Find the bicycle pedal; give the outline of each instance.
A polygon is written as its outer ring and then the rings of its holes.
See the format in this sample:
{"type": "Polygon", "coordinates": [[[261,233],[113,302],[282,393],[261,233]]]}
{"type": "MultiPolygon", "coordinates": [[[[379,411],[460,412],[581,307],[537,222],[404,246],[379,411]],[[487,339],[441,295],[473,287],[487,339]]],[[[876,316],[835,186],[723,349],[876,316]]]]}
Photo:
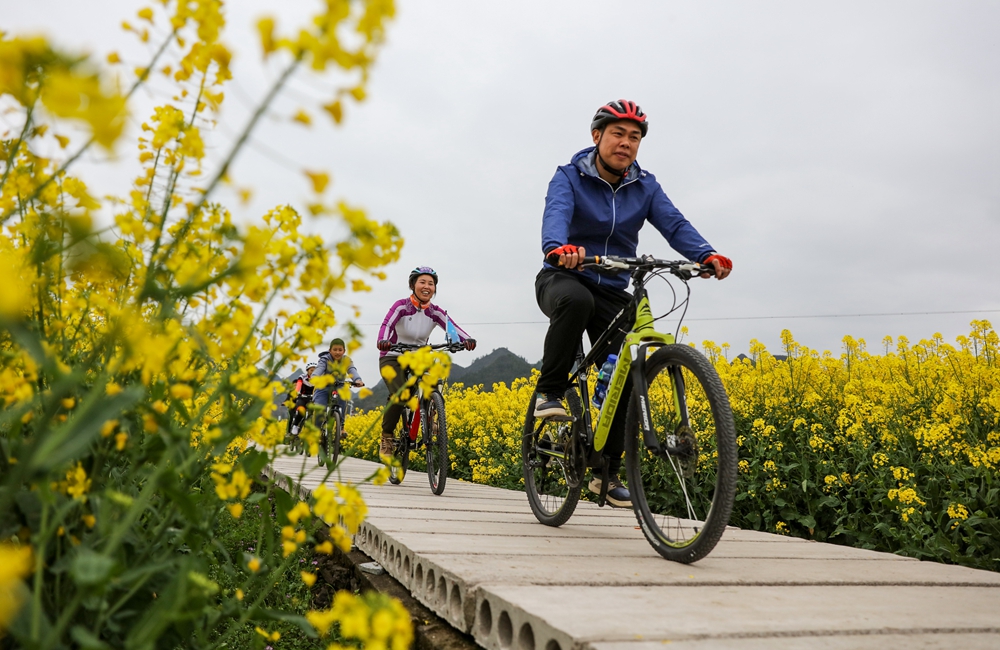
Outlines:
{"type": "Polygon", "coordinates": [[[576,422],[576,417],[569,415],[555,415],[551,416],[544,416],[538,419],[548,420],[554,422],[576,422]]]}

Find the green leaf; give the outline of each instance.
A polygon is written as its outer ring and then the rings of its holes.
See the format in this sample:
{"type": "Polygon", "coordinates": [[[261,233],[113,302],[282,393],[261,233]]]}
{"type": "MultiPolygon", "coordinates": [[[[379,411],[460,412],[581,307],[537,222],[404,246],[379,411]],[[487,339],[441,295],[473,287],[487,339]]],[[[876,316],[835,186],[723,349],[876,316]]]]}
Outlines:
{"type": "Polygon", "coordinates": [[[23,490],[16,493],[15,497],[15,501],[24,518],[26,523],[30,529],[37,530],[41,528],[41,522],[42,504],[37,491],[33,490],[29,491],[23,490]]]}
{"type": "Polygon", "coordinates": [[[81,548],[72,562],[70,572],[75,582],[82,587],[91,587],[98,586],[108,581],[116,562],[111,558],[104,556],[86,548],[81,548]]]}
{"type": "Polygon", "coordinates": [[[45,471],[61,466],[73,459],[78,458],[98,435],[104,422],[115,418],[123,411],[133,406],[142,396],[145,390],[141,387],[132,387],[113,397],[105,395],[102,388],[96,388],[84,399],[83,403],[68,422],[39,437],[40,441],[32,452],[29,465],[32,469],[45,471]]]}
{"type": "Polygon", "coordinates": [[[88,630],[78,624],[72,628],[70,634],[73,640],[84,650],[111,650],[111,646],[101,640],[88,630]]]}
{"type": "Polygon", "coordinates": [[[268,461],[268,454],[254,449],[246,451],[243,457],[242,462],[244,470],[249,477],[256,480],[259,476],[262,470],[268,461]]]}
{"type": "Polygon", "coordinates": [[[289,493],[283,489],[275,486],[273,494],[275,498],[276,512],[279,524],[286,526],[289,522],[287,514],[294,506],[295,501],[289,493]]]}
{"type": "Polygon", "coordinates": [[[162,494],[175,504],[184,515],[188,522],[196,522],[201,520],[201,515],[197,507],[197,497],[189,492],[182,489],[178,484],[178,476],[174,473],[166,473],[161,476],[158,485],[162,494]]]}
{"type": "Polygon", "coordinates": [[[315,630],[312,626],[303,616],[291,614],[275,610],[261,608],[255,611],[252,619],[259,620],[269,620],[280,621],[293,624],[298,626],[308,638],[314,639],[318,637],[315,630]]]}

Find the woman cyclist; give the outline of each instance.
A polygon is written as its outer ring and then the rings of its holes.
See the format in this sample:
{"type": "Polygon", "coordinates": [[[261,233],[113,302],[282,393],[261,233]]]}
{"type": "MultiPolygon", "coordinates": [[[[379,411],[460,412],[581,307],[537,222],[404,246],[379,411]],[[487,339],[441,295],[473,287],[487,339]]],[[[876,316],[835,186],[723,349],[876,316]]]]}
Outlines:
{"type": "MultiPolygon", "coordinates": [[[[412,295],[394,302],[384,319],[378,335],[377,347],[380,351],[379,370],[388,366],[394,370],[395,375],[391,381],[386,381],[389,392],[390,402],[383,415],[380,454],[390,456],[393,449],[393,433],[402,414],[404,405],[390,401],[392,397],[406,381],[406,373],[397,360],[399,353],[390,351],[391,345],[398,343],[422,346],[427,344],[430,335],[436,326],[447,332],[449,319],[446,311],[430,302],[436,293],[438,275],[431,267],[417,267],[409,274],[409,287],[412,295]]],[[[477,342],[451,320],[454,330],[467,350],[474,350],[477,342]]]]}
{"type": "Polygon", "coordinates": [[[317,364],[311,361],[305,368],[305,373],[299,376],[295,383],[293,390],[288,399],[294,398],[294,405],[290,410],[287,433],[290,435],[298,435],[305,417],[306,410],[312,399],[314,388],[310,381],[317,364]]]}

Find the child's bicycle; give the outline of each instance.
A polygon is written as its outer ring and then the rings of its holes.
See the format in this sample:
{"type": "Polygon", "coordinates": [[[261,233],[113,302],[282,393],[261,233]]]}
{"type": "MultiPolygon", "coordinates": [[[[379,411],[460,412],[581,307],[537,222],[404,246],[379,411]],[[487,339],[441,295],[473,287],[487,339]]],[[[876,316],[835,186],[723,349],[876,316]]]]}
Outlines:
{"type": "Polygon", "coordinates": [[[649,280],[670,273],[684,282],[688,295],[670,311],[686,306],[691,290],[686,281],[714,269],[690,262],[604,256],[584,258],[584,265],[608,270],[630,271],[634,290],[631,300],[584,357],[581,346],[565,398],[570,410],[566,417],[534,418],[535,395],[531,396],[523,432],[522,455],[526,493],[533,513],[542,524],[561,526],[574,513],[588,467],[603,480],[598,504],[604,506],[609,483],[607,459],[602,455],[617,407],[627,408],[625,441],[627,477],[635,514],[648,541],[662,557],[687,564],[705,557],[716,545],[728,523],[735,495],[737,472],[737,450],[732,412],[724,387],[711,363],[694,348],[676,343],[673,336],[656,332],[646,289],[649,280]],[[607,340],[627,330],[596,424],[592,422],[587,380],[590,366],[604,362],[607,340]],[[624,396],[624,385],[631,378],[631,393],[624,396]]]}
{"type": "MultiPolygon", "coordinates": [[[[444,402],[440,382],[428,395],[418,388],[418,407],[415,411],[405,407],[396,430],[393,451],[394,462],[390,466],[389,482],[393,484],[401,484],[409,466],[410,452],[424,448],[430,489],[436,495],[442,494],[445,488],[449,464],[447,427],[444,402]],[[418,430],[422,433],[418,441],[418,430]]],[[[467,349],[462,341],[426,346],[422,346],[396,343],[389,347],[391,351],[404,352],[428,347],[432,350],[445,350],[452,353],[467,349]]]]}
{"type": "MultiPolygon", "coordinates": [[[[318,464],[333,467],[336,463],[341,451],[343,432],[344,413],[338,399],[335,399],[338,390],[345,385],[353,385],[345,380],[338,380],[330,383],[330,395],[325,409],[317,411],[315,417],[316,426],[321,432],[319,445],[318,464]]],[[[287,444],[295,454],[310,456],[309,450],[296,430],[296,426],[293,421],[291,428],[293,432],[289,437],[287,444]]],[[[300,416],[299,429],[304,422],[306,416],[300,416]]],[[[311,404],[313,409],[319,409],[316,405],[311,404]]],[[[315,399],[315,391],[312,398],[315,399]]]]}

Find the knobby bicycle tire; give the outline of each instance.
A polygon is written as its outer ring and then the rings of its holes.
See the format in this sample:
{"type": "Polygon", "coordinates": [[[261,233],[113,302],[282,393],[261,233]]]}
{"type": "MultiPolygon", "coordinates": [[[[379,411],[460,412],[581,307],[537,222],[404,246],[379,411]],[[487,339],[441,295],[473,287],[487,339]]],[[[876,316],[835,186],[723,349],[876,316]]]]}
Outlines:
{"type": "Polygon", "coordinates": [[[324,447],[326,454],[326,463],[327,467],[335,467],[341,450],[341,439],[343,428],[343,424],[342,415],[339,409],[333,409],[325,424],[324,431],[324,447]]]}
{"type": "Polygon", "coordinates": [[[401,417],[397,425],[393,453],[393,457],[398,460],[398,467],[394,464],[389,466],[389,482],[395,485],[400,484],[403,480],[408,469],[410,452],[409,428],[413,416],[407,417],[410,411],[406,410],[401,417]]]}
{"type": "Polygon", "coordinates": [[[721,537],[729,521],[735,495],[737,475],[737,452],[734,422],[728,397],[715,369],[703,355],[686,345],[675,344],[660,348],[646,360],[649,417],[659,445],[674,449],[655,454],[647,448],[640,425],[639,387],[634,388],[628,407],[626,425],[626,460],[628,480],[637,519],[649,543],[664,558],[683,563],[695,562],[709,554],[721,537]]]}
{"type": "Polygon", "coordinates": [[[563,463],[578,463],[582,458],[576,431],[583,411],[579,394],[572,386],[565,394],[570,414],[578,419],[577,423],[557,422],[546,419],[539,423],[534,414],[537,393],[533,393],[529,401],[522,437],[522,460],[525,489],[531,509],[538,522],[554,527],[561,526],[572,516],[581,495],[581,482],[569,478],[578,473],[563,463]],[[564,459],[549,455],[545,452],[554,450],[558,453],[561,444],[564,459]]]}
{"type": "Polygon", "coordinates": [[[434,495],[441,495],[445,488],[449,468],[448,442],[444,398],[439,392],[434,391],[431,395],[427,405],[426,416],[421,423],[425,445],[427,470],[430,487],[434,495]]]}

